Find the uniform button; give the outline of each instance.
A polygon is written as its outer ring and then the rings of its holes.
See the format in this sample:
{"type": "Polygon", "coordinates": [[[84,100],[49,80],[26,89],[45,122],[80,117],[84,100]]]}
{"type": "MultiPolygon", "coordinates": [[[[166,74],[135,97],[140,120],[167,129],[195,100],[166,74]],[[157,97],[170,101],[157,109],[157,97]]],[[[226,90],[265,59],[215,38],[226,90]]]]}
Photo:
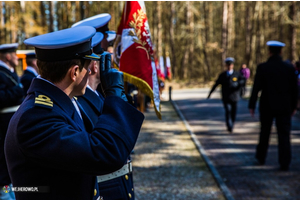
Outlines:
{"type": "Polygon", "coordinates": [[[97,194],[97,190],[95,188],[94,190],[94,196],[98,195],[97,194]]]}
{"type": "Polygon", "coordinates": [[[134,188],[132,188],[132,191],[134,191],[134,188]]]}
{"type": "Polygon", "coordinates": [[[128,180],[129,179],[128,175],[125,175],[125,179],[128,180]]]}
{"type": "Polygon", "coordinates": [[[129,198],[132,198],[132,196],[129,192],[128,194],[129,198]]]}

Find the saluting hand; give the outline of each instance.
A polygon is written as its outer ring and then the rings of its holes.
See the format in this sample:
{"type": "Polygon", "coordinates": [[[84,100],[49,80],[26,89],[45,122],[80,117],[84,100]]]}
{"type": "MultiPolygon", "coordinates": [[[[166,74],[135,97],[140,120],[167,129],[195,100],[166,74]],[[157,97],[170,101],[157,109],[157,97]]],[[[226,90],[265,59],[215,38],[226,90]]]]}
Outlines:
{"type": "Polygon", "coordinates": [[[125,94],[124,87],[123,73],[117,70],[118,69],[111,68],[111,54],[106,52],[100,56],[100,75],[101,85],[104,93],[106,97],[109,96],[118,96],[127,102],[127,99],[125,94]]]}

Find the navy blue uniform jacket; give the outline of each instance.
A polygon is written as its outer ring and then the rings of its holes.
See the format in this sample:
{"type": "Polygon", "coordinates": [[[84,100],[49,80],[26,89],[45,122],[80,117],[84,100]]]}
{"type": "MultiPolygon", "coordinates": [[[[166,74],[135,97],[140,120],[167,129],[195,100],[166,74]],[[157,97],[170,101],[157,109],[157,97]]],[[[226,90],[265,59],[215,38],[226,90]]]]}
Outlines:
{"type": "Polygon", "coordinates": [[[240,90],[242,85],[244,85],[245,81],[244,77],[239,73],[240,72],[234,71],[231,75],[227,75],[227,71],[225,71],[221,73],[216,81],[209,94],[210,97],[211,93],[212,93],[220,83],[222,86],[222,100],[226,102],[231,101],[236,102],[239,100],[240,96],[240,90]]]}
{"type": "MultiPolygon", "coordinates": [[[[100,192],[98,193],[96,197],[100,195],[101,196],[105,199],[115,200],[120,199],[134,199],[133,185],[133,181],[132,174],[127,175],[123,176],[117,178],[102,182],[98,184],[100,192]],[[128,194],[130,194],[132,198],[130,198],[128,194]]],[[[78,97],[78,101],[83,108],[86,113],[89,117],[93,124],[97,124],[98,116],[102,113],[104,98],[100,93],[98,97],[98,95],[90,89],[86,87],[86,91],[84,95],[78,97]]],[[[96,199],[95,196],[94,199],[96,199]]]]}
{"type": "MultiPolygon", "coordinates": [[[[19,105],[22,103],[23,99],[23,90],[20,86],[19,83],[19,79],[16,73],[11,72],[11,71],[4,67],[0,65],[0,109],[1,109],[13,106],[19,105]]],[[[7,185],[11,183],[7,169],[4,153],[4,141],[9,122],[14,113],[15,112],[12,112],[8,113],[0,113],[0,186],[2,186],[7,185]]]]}
{"type": "Polygon", "coordinates": [[[297,109],[297,93],[298,95],[297,86],[297,77],[293,66],[283,61],[279,55],[274,55],[269,58],[267,62],[259,64],[257,67],[254,83],[251,96],[248,107],[251,109],[255,109],[259,91],[261,91],[260,101],[259,105],[260,112],[267,112],[271,111],[275,113],[280,113],[291,114],[293,110],[297,109]]]}
{"type": "Polygon", "coordinates": [[[102,113],[105,99],[100,93],[98,97],[91,89],[87,88],[86,89],[85,94],[82,96],[80,96],[78,97],[78,101],[84,110],[86,114],[88,117],[88,119],[84,119],[85,124],[85,128],[86,126],[88,132],[90,132],[89,126],[90,125],[86,124],[89,120],[92,124],[92,126],[93,128],[98,121],[98,118],[100,115],[102,113]]]}
{"type": "Polygon", "coordinates": [[[122,167],[133,148],[135,144],[144,118],[143,114],[130,106],[119,97],[111,96],[106,98],[104,103],[103,112],[91,133],[86,132],[81,120],[78,120],[79,116],[69,97],[62,91],[52,84],[40,79],[34,79],[28,91],[28,95],[17,112],[14,115],[9,126],[5,143],[5,152],[10,176],[14,187],[24,187],[28,186],[35,187],[44,186],[49,191],[45,193],[15,192],[17,200],[64,200],[68,199],[85,200],[92,200],[94,193],[95,179],[95,175],[109,173],[122,167]]]}
{"type": "Polygon", "coordinates": [[[19,84],[19,79],[16,73],[13,73],[9,70],[5,68],[0,65],[0,109],[12,106],[19,105],[22,103],[24,94],[22,89],[19,84]]]}
{"type": "Polygon", "coordinates": [[[25,70],[21,78],[20,77],[20,82],[22,83],[24,91],[25,96],[27,92],[34,77],[35,79],[36,75],[32,72],[28,70],[25,70]]]}

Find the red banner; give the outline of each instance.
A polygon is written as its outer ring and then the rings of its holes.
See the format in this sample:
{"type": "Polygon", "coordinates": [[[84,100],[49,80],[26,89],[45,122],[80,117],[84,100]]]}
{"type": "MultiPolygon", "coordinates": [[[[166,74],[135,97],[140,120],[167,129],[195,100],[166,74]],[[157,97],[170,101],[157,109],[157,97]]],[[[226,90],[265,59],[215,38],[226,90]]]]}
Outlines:
{"type": "Polygon", "coordinates": [[[153,51],[150,32],[144,2],[138,1],[126,1],[120,23],[117,31],[117,35],[114,46],[114,62],[124,74],[124,80],[138,87],[141,91],[152,99],[154,103],[154,107],[157,115],[161,120],[160,107],[160,101],[157,74],[155,66],[151,65],[151,60],[153,56],[153,51]]]}

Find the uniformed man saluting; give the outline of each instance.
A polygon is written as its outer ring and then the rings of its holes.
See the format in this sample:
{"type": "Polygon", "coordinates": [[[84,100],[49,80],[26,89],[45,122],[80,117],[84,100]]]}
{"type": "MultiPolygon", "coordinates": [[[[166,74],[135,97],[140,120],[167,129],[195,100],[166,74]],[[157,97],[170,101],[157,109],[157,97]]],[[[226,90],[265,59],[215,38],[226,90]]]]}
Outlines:
{"type": "MultiPolygon", "coordinates": [[[[103,40],[105,40],[105,35],[101,31],[103,26],[106,26],[110,19],[110,14],[100,14],[76,23],[73,27],[85,25],[89,25],[94,27],[98,32],[93,36],[92,40],[93,52],[101,57],[100,58],[99,61],[92,61],[91,72],[88,79],[88,85],[86,91],[84,95],[78,97],[78,101],[86,112],[94,126],[98,119],[98,117],[102,114],[103,104],[105,98],[102,95],[103,92],[99,93],[96,88],[103,88],[103,84],[106,84],[105,73],[106,73],[106,69],[111,67],[111,53],[103,51],[106,46],[103,46],[103,40]]],[[[123,168],[112,173],[103,175],[97,177],[97,179],[99,190],[99,195],[104,199],[115,200],[120,199],[124,200],[129,199],[135,200],[134,192],[132,170],[131,160],[129,156],[127,160],[124,164],[123,168]]],[[[125,90],[121,96],[124,101],[127,101],[125,90]]],[[[108,44],[105,41],[104,44],[108,44]]]]}
{"type": "Polygon", "coordinates": [[[16,199],[21,200],[64,200],[68,199],[87,200],[93,200],[96,175],[110,173],[123,167],[136,142],[144,117],[141,113],[122,99],[120,95],[124,89],[120,83],[122,76],[109,69],[106,72],[107,85],[103,88],[106,96],[102,112],[94,126],[88,124],[83,122],[87,117],[73,97],[83,95],[85,91],[90,70],[91,60],[99,60],[98,56],[92,53],[91,39],[96,32],[95,28],[87,26],[81,26],[54,32],[27,39],[23,43],[35,47],[40,76],[34,79],[28,91],[28,95],[12,119],[8,129],[5,145],[5,152],[9,171],[15,191],[16,199]],[[34,187],[34,192],[26,192],[18,188],[29,188],[34,187]],[[91,129],[91,132],[85,131],[91,129]]]}
{"type": "Polygon", "coordinates": [[[229,57],[225,59],[226,71],[222,72],[219,76],[212,88],[207,98],[209,99],[211,95],[218,85],[221,84],[222,86],[222,100],[225,111],[225,115],[227,130],[231,133],[233,130],[234,123],[236,118],[237,107],[237,103],[240,98],[240,91],[242,84],[243,86],[245,81],[244,79],[239,72],[235,71],[234,70],[234,58],[230,57],[229,57]]]}
{"type": "Polygon", "coordinates": [[[4,187],[11,187],[11,181],[7,169],[5,157],[4,152],[4,142],[9,122],[11,118],[18,108],[21,103],[22,103],[24,94],[22,86],[19,81],[17,74],[15,72],[15,68],[18,64],[18,58],[16,54],[16,50],[18,47],[18,43],[11,44],[4,44],[0,45],[0,200],[5,199],[14,199],[14,195],[12,191],[6,193],[3,190],[4,187]]]}
{"type": "Polygon", "coordinates": [[[269,144],[269,138],[273,121],[275,117],[278,136],[278,150],[280,169],[283,170],[288,170],[291,160],[291,147],[290,140],[291,118],[297,107],[297,77],[293,66],[282,60],[281,53],[282,49],[285,45],[284,43],[276,41],[268,41],[270,57],[265,63],[258,64],[251,96],[249,102],[249,109],[252,116],[254,116],[254,112],[259,91],[261,91],[260,101],[259,105],[260,119],[261,124],[259,142],[256,149],[256,158],[259,163],[263,165],[265,161],[269,144]]]}

